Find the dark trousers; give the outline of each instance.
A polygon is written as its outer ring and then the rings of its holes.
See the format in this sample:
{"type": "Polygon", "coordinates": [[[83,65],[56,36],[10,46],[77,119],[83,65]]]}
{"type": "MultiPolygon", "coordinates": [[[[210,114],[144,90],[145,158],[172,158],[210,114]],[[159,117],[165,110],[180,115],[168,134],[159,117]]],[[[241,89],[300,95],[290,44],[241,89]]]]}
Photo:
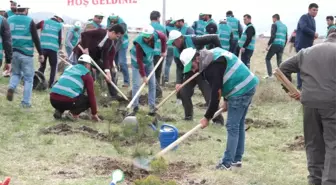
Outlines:
{"type": "Polygon", "coordinates": [[[82,94],[78,96],[76,101],[74,102],[65,102],[57,100],[51,99],[50,97],[50,102],[53,107],[61,113],[62,113],[67,110],[68,110],[74,115],[78,115],[82,112],[83,112],[90,108],[89,98],[85,95],[82,94]]]}
{"type": "Polygon", "coordinates": [[[40,64],[40,68],[37,70],[44,74],[46,67],[46,63],[47,59],[48,59],[50,67],[51,68],[50,73],[49,83],[48,85],[50,89],[51,87],[54,82],[57,69],[58,57],[58,53],[55,51],[48,49],[43,49],[44,61],[44,62],[40,64]]]}
{"type": "Polygon", "coordinates": [[[244,53],[241,54],[241,59],[244,64],[249,68],[250,68],[250,60],[252,56],[254,51],[253,50],[245,49],[244,53]]]}
{"type": "MultiPolygon", "coordinates": [[[[100,74],[100,72],[97,68],[96,71],[96,76],[94,77],[95,81],[97,79],[101,87],[105,80],[105,83],[107,83],[108,90],[111,97],[113,97],[117,96],[117,91],[110,83],[106,81],[104,76],[102,75],[104,74],[100,74]]],[[[117,73],[112,71],[111,69],[110,73],[112,78],[113,83],[116,85],[117,85],[117,73]]],[[[98,66],[102,69],[104,69],[103,67],[103,63],[100,59],[98,62],[96,62],[98,66]]]]}
{"type": "Polygon", "coordinates": [[[311,108],[304,106],[304,135],[309,175],[308,177],[309,183],[319,185],[336,185],[336,108],[322,108],[324,109],[311,108]]]}
{"type": "MultiPolygon", "coordinates": [[[[298,72],[297,75],[297,87],[300,91],[302,87],[302,81],[300,76],[300,72],[298,72]]],[[[301,49],[296,48],[296,52],[298,53],[301,49]]]]}
{"type": "MultiPolygon", "coordinates": [[[[160,86],[161,79],[162,67],[163,66],[162,63],[164,62],[161,62],[161,63],[155,71],[156,85],[156,97],[162,97],[162,90],[160,86]]],[[[155,55],[153,61],[154,65],[156,65],[159,61],[161,57],[160,55],[155,55]]]]}
{"type": "Polygon", "coordinates": [[[274,55],[276,55],[277,59],[277,66],[279,67],[280,63],[281,65],[283,53],[284,49],[284,47],[280,45],[274,45],[273,43],[269,49],[266,56],[265,61],[266,59],[266,64],[268,75],[268,76],[272,76],[272,67],[271,60],[274,55]]]}
{"type": "Polygon", "coordinates": [[[229,51],[232,53],[233,53],[237,56],[239,56],[239,53],[238,40],[232,40],[232,42],[231,42],[229,51]]]}

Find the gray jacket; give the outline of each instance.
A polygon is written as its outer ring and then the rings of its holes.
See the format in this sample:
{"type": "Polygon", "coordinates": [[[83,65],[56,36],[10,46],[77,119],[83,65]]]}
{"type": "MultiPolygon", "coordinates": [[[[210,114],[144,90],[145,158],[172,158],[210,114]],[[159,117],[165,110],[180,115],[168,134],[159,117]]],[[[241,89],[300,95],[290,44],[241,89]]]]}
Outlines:
{"type": "Polygon", "coordinates": [[[291,81],[291,74],[294,73],[301,72],[302,85],[301,100],[302,104],[308,107],[313,108],[335,108],[336,104],[336,33],[333,38],[329,37],[324,43],[318,44],[306,49],[303,49],[297,54],[281,64],[280,69],[286,76],[291,81]]]}

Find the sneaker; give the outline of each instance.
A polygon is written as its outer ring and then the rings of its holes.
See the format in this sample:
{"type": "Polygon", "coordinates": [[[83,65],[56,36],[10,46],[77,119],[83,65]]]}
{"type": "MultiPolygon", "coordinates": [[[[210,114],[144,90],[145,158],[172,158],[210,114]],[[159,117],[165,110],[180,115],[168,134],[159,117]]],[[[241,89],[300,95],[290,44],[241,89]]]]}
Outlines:
{"type": "Polygon", "coordinates": [[[216,166],[217,171],[218,170],[225,170],[230,171],[231,170],[231,166],[229,165],[227,165],[220,163],[216,166]]]}
{"type": "Polygon", "coordinates": [[[71,121],[77,121],[79,119],[79,115],[73,115],[69,110],[69,112],[65,114],[65,117],[71,121]]]}
{"type": "Polygon", "coordinates": [[[6,96],[8,101],[13,101],[14,94],[14,90],[12,89],[8,89],[7,91],[7,95],[6,96]]]}
{"type": "Polygon", "coordinates": [[[193,121],[193,116],[187,116],[183,119],[186,121],[193,121]]]}
{"type": "Polygon", "coordinates": [[[53,117],[57,120],[63,119],[62,118],[62,113],[60,111],[56,110],[55,111],[53,115],[53,117]]]}
{"type": "Polygon", "coordinates": [[[21,108],[31,108],[32,106],[33,105],[22,103],[20,105],[21,108]]]}
{"type": "Polygon", "coordinates": [[[224,120],[223,116],[219,116],[217,117],[212,120],[214,124],[224,126],[224,120]]]}
{"type": "Polygon", "coordinates": [[[268,76],[268,75],[263,78],[265,79],[270,79],[270,80],[274,78],[273,76],[268,76]]]}
{"type": "Polygon", "coordinates": [[[232,165],[234,167],[236,167],[241,168],[242,166],[242,162],[240,161],[236,161],[238,162],[232,162],[231,166],[232,165]]]}

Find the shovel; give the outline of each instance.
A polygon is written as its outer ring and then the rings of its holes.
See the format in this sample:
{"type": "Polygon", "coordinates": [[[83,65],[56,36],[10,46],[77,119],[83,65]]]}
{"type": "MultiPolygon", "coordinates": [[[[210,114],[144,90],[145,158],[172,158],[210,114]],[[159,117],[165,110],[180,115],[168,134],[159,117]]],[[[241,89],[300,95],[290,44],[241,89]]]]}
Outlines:
{"type": "MultiPolygon", "coordinates": [[[[150,167],[150,163],[152,160],[160,158],[162,156],[186,139],[191,135],[202,127],[201,123],[200,125],[199,123],[198,125],[189,131],[165,148],[155,155],[155,156],[148,159],[142,157],[134,159],[133,164],[135,167],[149,171],[151,170],[150,167]]],[[[223,111],[223,110],[221,107],[214,115],[213,117],[216,117],[220,115],[223,111]]]]}
{"type": "MultiPolygon", "coordinates": [[[[131,102],[127,105],[126,110],[122,111],[125,112],[122,114],[127,115],[127,113],[135,101],[138,96],[139,96],[141,92],[144,88],[146,85],[146,84],[144,81],[143,83],[133,98],[132,98],[131,102]]],[[[136,123],[136,121],[137,121],[135,116],[127,116],[123,121],[123,123],[136,123]]],[[[155,71],[158,67],[162,61],[163,59],[163,57],[161,57],[157,64],[156,64],[154,68],[148,76],[147,78],[148,80],[154,75],[155,71]]]]}
{"type": "MultiPolygon", "coordinates": [[[[120,89],[112,82],[112,80],[107,81],[122,95],[125,100],[129,101],[126,95],[124,95],[120,89]]],[[[103,74],[106,79],[107,77],[107,76],[101,68],[97,65],[95,61],[91,58],[92,65],[93,63],[95,67],[103,74]]],[[[78,46],[82,51],[83,53],[84,51],[84,50],[82,46],[78,44],[78,46]]]]}

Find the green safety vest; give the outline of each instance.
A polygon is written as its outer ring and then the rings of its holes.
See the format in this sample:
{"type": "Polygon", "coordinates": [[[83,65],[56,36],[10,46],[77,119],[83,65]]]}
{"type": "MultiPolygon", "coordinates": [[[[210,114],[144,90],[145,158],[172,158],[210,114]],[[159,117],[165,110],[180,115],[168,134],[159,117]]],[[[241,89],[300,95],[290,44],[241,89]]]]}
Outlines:
{"type": "Polygon", "coordinates": [[[14,15],[16,15],[12,10],[8,10],[7,12],[8,18],[14,15]]]}
{"type": "Polygon", "coordinates": [[[41,44],[41,48],[44,49],[49,49],[58,52],[60,46],[59,43],[59,33],[61,29],[62,31],[62,24],[58,22],[51,19],[47,19],[49,20],[44,21],[43,27],[41,31],[41,37],[40,35],[41,44]]]}
{"type": "MultiPolygon", "coordinates": [[[[144,51],[143,62],[145,66],[146,66],[152,63],[153,61],[154,54],[155,52],[154,48],[150,47],[148,44],[143,41],[143,38],[140,33],[133,42],[133,46],[130,51],[131,55],[131,63],[133,67],[138,68],[137,60],[136,55],[136,44],[139,44],[143,50],[144,51]]],[[[154,41],[155,43],[157,38],[158,40],[158,36],[156,32],[154,32],[154,41]]]]}
{"type": "Polygon", "coordinates": [[[326,36],[327,37],[330,30],[335,29],[336,29],[336,25],[332,25],[328,27],[328,30],[326,36]]]}
{"type": "Polygon", "coordinates": [[[237,18],[233,17],[229,16],[231,17],[227,17],[227,23],[232,29],[234,40],[238,40],[239,38],[239,20],[237,18]]]}
{"type": "Polygon", "coordinates": [[[243,95],[244,94],[250,90],[258,85],[259,81],[257,77],[253,74],[239,58],[230,52],[218,47],[210,50],[213,54],[214,58],[213,61],[217,60],[219,57],[224,56],[227,62],[227,65],[225,73],[224,72],[222,91],[222,96],[226,98],[243,95]]]}
{"type": "MultiPolygon", "coordinates": [[[[184,43],[186,48],[192,47],[192,48],[196,49],[196,48],[192,40],[192,36],[190,35],[184,35],[184,43]]],[[[180,56],[180,52],[178,48],[174,47],[174,57],[175,57],[179,58],[180,56]]]]}
{"type": "Polygon", "coordinates": [[[31,34],[30,27],[31,23],[33,19],[25,15],[14,15],[8,18],[8,22],[10,27],[12,38],[12,47],[16,49],[21,51],[23,53],[30,56],[33,56],[34,52],[34,46],[31,34]]]}
{"type": "Polygon", "coordinates": [[[219,32],[218,30],[219,34],[219,38],[221,43],[222,48],[227,49],[225,50],[229,50],[230,46],[230,37],[232,32],[232,28],[229,25],[225,24],[219,24],[218,26],[219,32]]]}
{"type": "Polygon", "coordinates": [[[187,35],[188,28],[189,28],[187,24],[185,23],[183,27],[179,28],[176,28],[177,30],[181,32],[182,35],[187,35]]]}
{"type": "MultiPolygon", "coordinates": [[[[156,31],[159,31],[165,34],[165,29],[160,23],[156,22],[152,22],[151,25],[156,31]]],[[[154,55],[160,55],[161,53],[161,40],[159,39],[157,39],[155,43],[155,50],[154,55]]]]}
{"type": "MultiPolygon", "coordinates": [[[[206,27],[211,23],[217,24],[216,23],[213,19],[211,19],[209,20],[206,22],[205,21],[205,25],[204,30],[205,34],[210,34],[206,31],[206,27]]],[[[218,32],[218,28],[216,33],[217,35],[218,32]]]]}
{"type": "MultiPolygon", "coordinates": [[[[2,40],[2,36],[0,36],[0,61],[2,61],[3,57],[3,49],[2,40]]],[[[0,15],[0,31],[1,33],[2,24],[3,16],[0,15]]]]}
{"type": "Polygon", "coordinates": [[[66,39],[67,37],[68,39],[68,34],[71,32],[73,35],[72,40],[70,41],[73,47],[74,46],[77,44],[77,43],[79,39],[80,35],[80,29],[77,30],[79,31],[75,31],[75,28],[71,28],[67,33],[66,39]]]}
{"type": "Polygon", "coordinates": [[[205,33],[206,22],[203,20],[200,20],[196,21],[196,28],[195,33],[196,31],[196,35],[204,35],[205,33]]]}
{"type": "MultiPolygon", "coordinates": [[[[245,42],[247,37],[246,34],[246,29],[250,27],[254,27],[253,26],[252,24],[249,24],[245,29],[238,43],[239,47],[242,48],[245,42]]],[[[250,43],[247,47],[246,49],[253,50],[255,49],[255,43],[256,41],[255,34],[252,38],[251,42],[250,43]]]]}
{"type": "MultiPolygon", "coordinates": [[[[125,32],[123,36],[123,40],[122,47],[124,49],[128,48],[129,42],[128,32],[127,25],[122,18],[118,17],[118,21],[117,24],[122,24],[123,22],[126,26],[126,30],[124,30],[125,32]]],[[[111,19],[109,17],[107,20],[107,27],[109,27],[111,23],[111,19]]]]}
{"type": "Polygon", "coordinates": [[[83,93],[84,89],[84,83],[81,77],[86,74],[90,72],[84,65],[80,64],[75,64],[77,65],[71,65],[65,69],[64,73],[62,74],[60,78],[55,85],[51,88],[51,92],[54,93],[72,98],[74,98],[78,96],[83,93]]]}
{"type": "Polygon", "coordinates": [[[102,25],[95,23],[97,22],[91,21],[87,24],[92,24],[94,27],[98,29],[99,28],[103,28],[103,26],[102,25]]]}
{"type": "Polygon", "coordinates": [[[280,21],[276,21],[276,23],[275,23],[277,27],[276,36],[272,44],[279,45],[283,46],[283,48],[286,44],[287,34],[287,26],[280,21]]]}

